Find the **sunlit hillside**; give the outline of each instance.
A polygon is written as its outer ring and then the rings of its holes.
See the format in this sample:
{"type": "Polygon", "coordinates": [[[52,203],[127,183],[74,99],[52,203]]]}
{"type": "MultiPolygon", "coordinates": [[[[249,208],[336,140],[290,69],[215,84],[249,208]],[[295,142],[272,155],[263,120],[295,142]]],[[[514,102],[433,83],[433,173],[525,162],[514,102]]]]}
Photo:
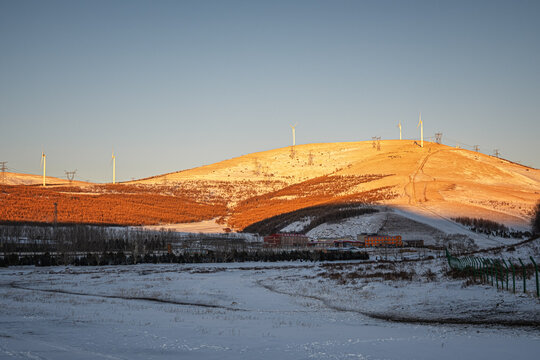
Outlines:
{"type": "MultiPolygon", "coordinates": [[[[362,142],[310,144],[255,153],[196,168],[115,185],[81,184],[75,183],[69,189],[52,186],[46,190],[38,187],[30,192],[16,187],[4,188],[1,198],[4,208],[0,220],[37,221],[50,221],[54,202],[59,202],[61,219],[67,222],[98,222],[128,224],[158,224],[199,221],[215,219],[223,226],[239,230],[253,223],[272,216],[313,205],[336,202],[362,202],[383,204],[431,216],[448,218],[462,216],[485,218],[511,225],[524,227],[528,224],[534,204],[540,199],[540,171],[491,156],[438,144],[426,142],[422,149],[415,141],[386,140],[377,145],[370,141],[362,142]]],[[[8,184],[39,184],[40,176],[7,174],[8,184]]],[[[59,184],[66,185],[67,180],[54,179],[59,184]]]]}
{"type": "MultiPolygon", "coordinates": [[[[43,179],[42,175],[22,174],[21,173],[5,172],[4,174],[0,173],[0,184],[11,185],[40,185],[43,183],[43,179]]],[[[82,186],[89,183],[80,181],[75,180],[71,182],[69,180],[55,177],[46,176],[46,184],[51,185],[66,185],[70,184],[78,186],[82,186]]]]}
{"type": "Polygon", "coordinates": [[[395,205],[412,210],[419,209],[437,216],[466,216],[483,217],[513,225],[527,225],[533,205],[540,197],[540,171],[484,154],[438,144],[426,142],[422,148],[414,141],[387,140],[380,142],[380,149],[372,142],[334,143],[301,145],[252,154],[197,168],[135,181],[139,184],[177,184],[182,187],[205,188],[210,195],[227,201],[229,208],[228,224],[236,228],[242,228],[265,217],[311,205],[335,201],[365,201],[395,205]]]}

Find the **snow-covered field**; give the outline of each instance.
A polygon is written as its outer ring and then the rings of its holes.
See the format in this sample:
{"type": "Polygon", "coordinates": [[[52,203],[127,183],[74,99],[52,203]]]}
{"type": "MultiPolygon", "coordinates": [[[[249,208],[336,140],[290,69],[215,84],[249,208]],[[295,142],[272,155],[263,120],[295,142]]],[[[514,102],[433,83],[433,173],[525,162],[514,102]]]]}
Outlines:
{"type": "Polygon", "coordinates": [[[256,263],[181,265],[143,265],[108,267],[59,267],[45,268],[23,267],[0,269],[0,359],[333,359],[483,359],[534,358],[540,346],[540,328],[536,327],[509,327],[501,325],[445,324],[427,323],[436,318],[486,319],[495,323],[504,318],[539,319],[539,301],[530,295],[515,295],[486,286],[477,285],[462,287],[462,281],[446,279],[442,274],[444,261],[437,259],[430,263],[402,263],[393,269],[355,262],[342,265],[298,262],[273,264],[256,263]],[[350,275],[394,271],[412,272],[417,273],[409,280],[385,280],[377,277],[365,278],[350,275]],[[424,323],[409,323],[382,320],[380,314],[418,316],[424,323]],[[427,281],[422,271],[429,266],[437,275],[433,281],[427,281]]]}
{"type": "MultiPolygon", "coordinates": [[[[379,207],[379,212],[344,219],[340,221],[324,223],[310,230],[305,234],[311,239],[351,237],[355,240],[358,234],[373,233],[403,236],[403,240],[423,240],[426,245],[448,246],[448,242],[452,239],[462,243],[467,239],[479,249],[485,249],[498,246],[519,243],[522,239],[505,238],[476,233],[464,226],[421,207],[409,207],[404,205],[397,207],[379,207]]],[[[307,218],[290,224],[281,230],[284,232],[293,231],[302,232],[311,220],[307,218]]]]}

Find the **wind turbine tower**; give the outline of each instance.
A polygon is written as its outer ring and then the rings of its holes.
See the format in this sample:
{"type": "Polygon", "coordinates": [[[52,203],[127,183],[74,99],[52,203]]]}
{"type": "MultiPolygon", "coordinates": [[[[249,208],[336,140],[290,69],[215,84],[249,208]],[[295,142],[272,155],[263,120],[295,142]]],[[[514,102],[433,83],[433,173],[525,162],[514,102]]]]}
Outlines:
{"type": "Polygon", "coordinates": [[[112,159],[113,173],[113,184],[115,184],[115,158],[116,158],[114,154],[114,150],[112,153],[111,161],[112,159]]]}
{"type": "Polygon", "coordinates": [[[294,125],[290,125],[292,130],[293,144],[294,147],[295,145],[295,129],[298,124],[297,123],[293,126],[294,125]]]}
{"type": "Polygon", "coordinates": [[[41,163],[42,167],[43,165],[43,185],[45,188],[46,184],[46,155],[42,150],[41,163]]]}
{"type": "Polygon", "coordinates": [[[401,121],[399,121],[398,128],[399,126],[400,136],[400,140],[402,140],[402,128],[401,121]]]}
{"type": "Polygon", "coordinates": [[[421,117],[421,112],[419,115],[419,122],[417,126],[417,128],[420,127],[421,131],[421,143],[420,145],[423,149],[423,123],[421,117]]]}

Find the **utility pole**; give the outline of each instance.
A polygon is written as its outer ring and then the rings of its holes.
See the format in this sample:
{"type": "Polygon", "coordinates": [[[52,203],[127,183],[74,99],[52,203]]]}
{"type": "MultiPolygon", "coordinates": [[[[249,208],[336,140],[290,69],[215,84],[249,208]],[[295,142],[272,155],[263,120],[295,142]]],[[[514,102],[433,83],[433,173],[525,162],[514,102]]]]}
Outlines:
{"type": "Polygon", "coordinates": [[[0,162],[0,169],[2,172],[2,184],[5,184],[5,171],[7,170],[6,163],[7,165],[7,161],[2,161],[4,162],[0,162]]]}
{"type": "Polygon", "coordinates": [[[437,144],[441,144],[442,142],[442,133],[435,133],[435,141],[437,144]]]}
{"type": "Polygon", "coordinates": [[[473,147],[476,152],[479,152],[479,145],[474,145],[473,147]]]}
{"type": "Polygon", "coordinates": [[[73,170],[75,171],[65,171],[66,177],[68,179],[70,186],[72,183],[77,170],[73,170]]]}

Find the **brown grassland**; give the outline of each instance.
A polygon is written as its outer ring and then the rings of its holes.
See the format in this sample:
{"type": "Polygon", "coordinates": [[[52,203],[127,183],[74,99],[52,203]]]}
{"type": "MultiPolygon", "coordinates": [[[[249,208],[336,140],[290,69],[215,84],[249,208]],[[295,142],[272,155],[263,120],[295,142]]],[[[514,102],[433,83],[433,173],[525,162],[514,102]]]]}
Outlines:
{"type": "Polygon", "coordinates": [[[164,223],[175,223],[192,222],[210,219],[225,215],[226,209],[222,203],[200,203],[192,200],[183,195],[170,190],[164,193],[162,189],[129,185],[105,185],[81,188],[64,186],[60,187],[23,186],[0,186],[0,220],[4,222],[26,222],[49,223],[54,222],[54,204],[57,203],[57,222],[63,223],[109,224],[126,225],[146,225],[164,223]]]}

